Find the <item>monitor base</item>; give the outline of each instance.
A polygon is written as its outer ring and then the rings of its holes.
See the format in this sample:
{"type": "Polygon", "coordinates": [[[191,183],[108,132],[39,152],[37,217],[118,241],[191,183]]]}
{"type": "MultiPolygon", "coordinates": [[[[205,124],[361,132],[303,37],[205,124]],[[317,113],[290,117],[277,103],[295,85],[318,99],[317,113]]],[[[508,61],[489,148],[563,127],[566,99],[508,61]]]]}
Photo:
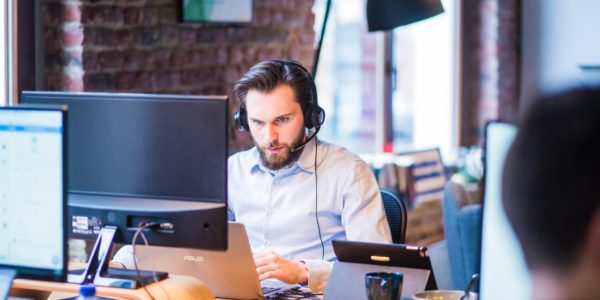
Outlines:
{"type": "Polygon", "coordinates": [[[82,270],[76,270],[70,271],[67,277],[67,282],[80,284],[85,283],[91,283],[97,286],[115,287],[133,289],[148,285],[155,282],[154,276],[159,281],[167,278],[169,273],[163,272],[155,272],[149,271],[112,268],[108,268],[109,260],[108,256],[111,252],[114,238],[117,231],[117,227],[108,225],[102,228],[91,253],[86,267],[82,270]]]}

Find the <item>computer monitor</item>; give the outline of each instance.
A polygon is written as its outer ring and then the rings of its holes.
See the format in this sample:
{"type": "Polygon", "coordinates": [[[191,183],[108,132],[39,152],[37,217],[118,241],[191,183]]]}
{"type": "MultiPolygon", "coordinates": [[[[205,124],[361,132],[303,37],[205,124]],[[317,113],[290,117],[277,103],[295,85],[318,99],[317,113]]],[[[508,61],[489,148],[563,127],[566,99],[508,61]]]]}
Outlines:
{"type": "Polygon", "coordinates": [[[41,108],[0,107],[0,270],[6,268],[16,270],[17,277],[56,281],[65,281],[67,265],[66,220],[66,167],[67,163],[65,147],[67,136],[66,107],[41,108]]]}
{"type": "Polygon", "coordinates": [[[505,122],[494,121],[488,123],[485,129],[484,164],[485,168],[484,183],[484,202],[483,210],[480,293],[481,299],[531,299],[531,280],[519,242],[508,220],[503,208],[501,191],[502,175],[505,158],[517,132],[516,126],[505,122]]]}
{"type": "MultiPolygon", "coordinates": [[[[115,93],[87,93],[24,91],[21,98],[22,103],[47,103],[68,105],[70,113],[69,172],[69,233],[72,238],[94,239],[110,226],[112,233],[105,235],[116,243],[131,243],[135,232],[143,222],[153,222],[166,225],[160,229],[145,232],[150,245],[225,250],[227,246],[227,169],[228,139],[227,134],[228,102],[226,96],[198,96],[115,93]]],[[[93,250],[91,260],[95,259],[93,250]]]]}

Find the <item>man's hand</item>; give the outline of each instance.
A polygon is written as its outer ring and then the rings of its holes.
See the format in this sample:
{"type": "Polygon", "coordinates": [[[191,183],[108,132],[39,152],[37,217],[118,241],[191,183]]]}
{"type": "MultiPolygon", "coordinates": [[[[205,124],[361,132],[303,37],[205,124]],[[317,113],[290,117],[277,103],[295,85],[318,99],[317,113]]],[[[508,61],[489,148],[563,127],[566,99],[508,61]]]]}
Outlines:
{"type": "Polygon", "coordinates": [[[308,269],[304,263],[290,260],[270,251],[269,253],[261,254],[254,256],[257,271],[260,281],[271,278],[277,279],[289,284],[305,282],[308,280],[308,269]]]}

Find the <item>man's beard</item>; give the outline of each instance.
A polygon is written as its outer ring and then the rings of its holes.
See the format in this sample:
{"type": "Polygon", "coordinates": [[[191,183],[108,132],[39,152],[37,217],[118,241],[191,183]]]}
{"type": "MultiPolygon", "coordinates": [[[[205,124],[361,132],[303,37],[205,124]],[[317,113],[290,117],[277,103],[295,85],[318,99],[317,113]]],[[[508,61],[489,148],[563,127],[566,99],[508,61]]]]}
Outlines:
{"type": "Polygon", "coordinates": [[[302,129],[297,138],[293,141],[292,145],[285,144],[281,144],[276,140],[272,142],[268,145],[264,147],[259,145],[254,141],[256,145],[260,155],[261,160],[264,166],[271,170],[276,171],[289,166],[295,162],[300,156],[302,152],[301,149],[294,151],[290,150],[297,147],[304,141],[305,135],[304,129],[303,131],[302,129]],[[283,147],[282,153],[267,154],[265,148],[270,148],[273,147],[283,147]]]}

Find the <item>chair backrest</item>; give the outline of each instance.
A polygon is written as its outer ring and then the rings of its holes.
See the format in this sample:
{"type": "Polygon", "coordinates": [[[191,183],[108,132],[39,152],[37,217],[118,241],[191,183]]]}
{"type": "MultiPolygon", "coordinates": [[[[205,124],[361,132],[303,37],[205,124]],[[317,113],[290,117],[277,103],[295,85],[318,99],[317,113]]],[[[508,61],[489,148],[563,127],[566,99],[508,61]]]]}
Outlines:
{"type": "Polygon", "coordinates": [[[444,229],[447,242],[449,260],[451,271],[451,275],[454,289],[464,289],[467,285],[473,274],[479,273],[480,265],[480,259],[482,208],[481,204],[470,204],[469,195],[462,185],[451,181],[446,184],[444,195],[443,206],[444,229]]]}
{"type": "Polygon", "coordinates": [[[390,229],[392,237],[393,243],[397,243],[404,244],[405,242],[406,227],[407,221],[407,208],[405,203],[402,198],[400,198],[398,194],[391,190],[390,189],[380,188],[380,190],[386,215],[390,229]]]}

